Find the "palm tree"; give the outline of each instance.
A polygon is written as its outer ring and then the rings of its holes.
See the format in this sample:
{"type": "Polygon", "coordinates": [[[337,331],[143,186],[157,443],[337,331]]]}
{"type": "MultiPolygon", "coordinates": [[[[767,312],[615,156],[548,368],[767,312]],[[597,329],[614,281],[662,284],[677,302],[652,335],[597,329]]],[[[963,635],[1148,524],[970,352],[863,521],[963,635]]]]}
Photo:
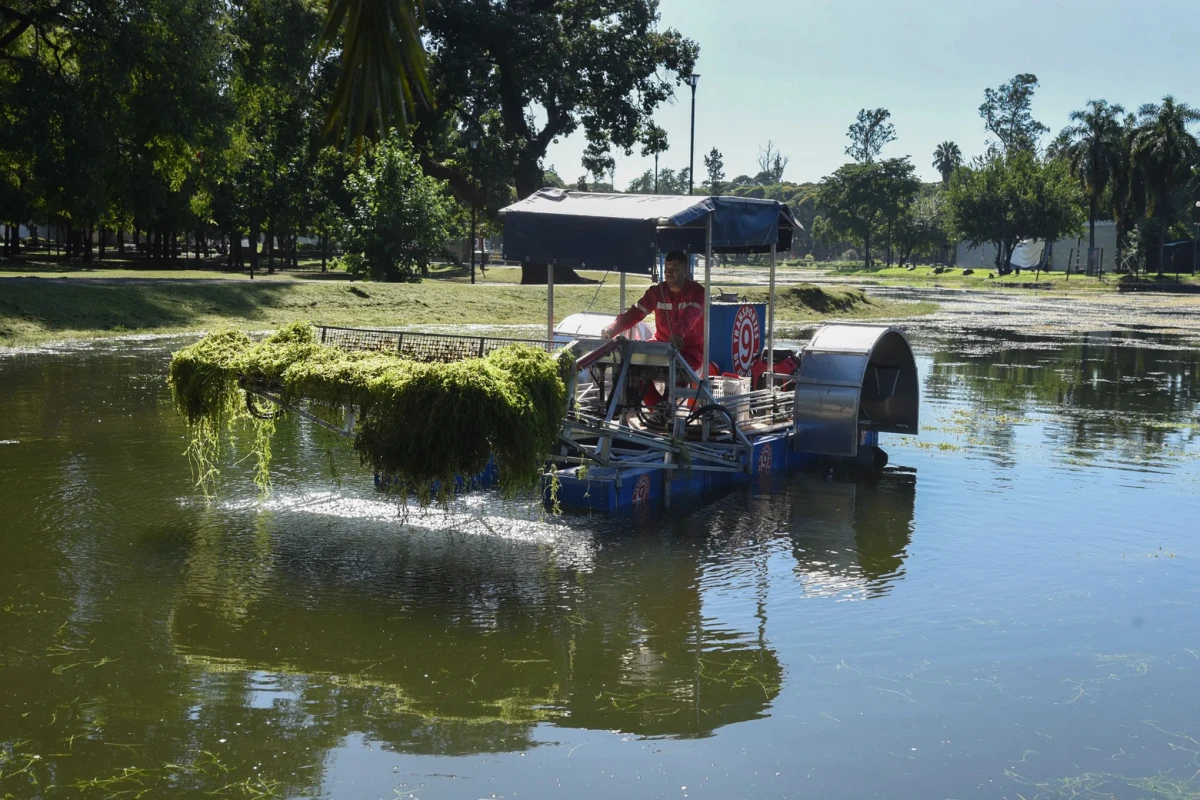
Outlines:
{"type": "Polygon", "coordinates": [[[1172,192],[1187,181],[1200,149],[1200,144],[1187,128],[1189,124],[1200,122],[1200,111],[1167,95],[1160,104],[1146,104],[1139,109],[1138,116],[1141,124],[1134,136],[1131,152],[1133,161],[1146,183],[1148,210],[1157,223],[1159,238],[1158,275],[1162,274],[1166,232],[1170,222],[1170,203],[1172,192]]]}
{"type": "Polygon", "coordinates": [[[1065,129],[1066,142],[1064,153],[1081,182],[1089,200],[1089,261],[1095,248],[1095,224],[1098,205],[1103,194],[1110,184],[1120,158],[1122,129],[1119,119],[1126,109],[1119,105],[1110,105],[1104,100],[1089,101],[1087,109],[1074,111],[1070,115],[1070,120],[1076,124],[1065,129]]]}
{"type": "Polygon", "coordinates": [[[360,143],[363,138],[382,139],[392,127],[403,130],[409,124],[418,103],[429,104],[433,95],[426,74],[425,53],[420,35],[425,0],[331,0],[321,39],[323,48],[340,46],[342,70],[335,88],[326,125],[327,132],[341,133],[343,144],[360,143]]]}
{"type": "Polygon", "coordinates": [[[948,187],[951,175],[956,167],[960,166],[963,160],[961,150],[957,144],[951,141],[945,141],[937,146],[934,152],[934,160],[932,164],[941,174],[944,187],[948,187]]]}
{"type": "Polygon", "coordinates": [[[1119,143],[1112,166],[1109,195],[1112,215],[1116,228],[1117,263],[1121,264],[1121,254],[1128,234],[1136,223],[1145,213],[1145,184],[1132,156],[1133,143],[1138,130],[1136,113],[1127,113],[1121,126],[1119,143]]]}
{"type": "MultiPolygon", "coordinates": [[[[962,152],[958,145],[952,141],[947,140],[938,145],[934,152],[934,160],[932,164],[940,173],[942,177],[943,190],[948,188],[951,176],[954,170],[963,163],[962,152]]],[[[949,263],[950,242],[948,235],[942,248],[941,259],[943,263],[949,263]]]]}

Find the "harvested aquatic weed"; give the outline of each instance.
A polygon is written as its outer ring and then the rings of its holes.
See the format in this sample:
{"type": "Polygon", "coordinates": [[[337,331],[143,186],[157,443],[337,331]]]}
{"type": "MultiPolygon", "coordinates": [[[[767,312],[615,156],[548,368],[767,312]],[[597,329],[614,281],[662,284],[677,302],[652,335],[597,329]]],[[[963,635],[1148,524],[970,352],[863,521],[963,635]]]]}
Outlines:
{"type": "MultiPolygon", "coordinates": [[[[423,506],[435,498],[444,503],[457,478],[477,475],[494,457],[501,489],[508,497],[538,490],[547,456],[557,441],[566,403],[566,392],[557,361],[541,349],[515,344],[482,357],[449,363],[419,363],[393,353],[342,350],[318,344],[311,325],[296,322],[256,345],[243,332],[217,332],[172,355],[169,380],[175,405],[187,420],[192,434],[188,452],[197,470],[197,479],[206,490],[215,482],[221,437],[245,411],[244,385],[275,392],[287,408],[303,402],[332,409],[353,408],[357,415],[354,446],[364,464],[402,493],[414,492],[423,506]]],[[[260,424],[255,446],[262,482],[267,476],[269,432],[260,424]]]]}

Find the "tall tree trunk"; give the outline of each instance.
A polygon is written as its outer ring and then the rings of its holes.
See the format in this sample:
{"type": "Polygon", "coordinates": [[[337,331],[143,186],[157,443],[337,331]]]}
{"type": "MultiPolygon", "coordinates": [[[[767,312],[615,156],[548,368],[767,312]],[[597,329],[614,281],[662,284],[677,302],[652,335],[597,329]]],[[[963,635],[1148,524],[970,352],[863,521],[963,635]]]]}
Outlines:
{"type": "Polygon", "coordinates": [[[123,229],[117,231],[117,247],[119,256],[123,258],[125,251],[125,245],[123,229]]]}
{"type": "Polygon", "coordinates": [[[101,261],[105,260],[107,240],[107,229],[102,227],[100,230],[99,239],[99,260],[101,261]]]}
{"type": "Polygon", "coordinates": [[[1095,226],[1097,199],[1095,192],[1093,190],[1089,202],[1089,244],[1088,267],[1088,274],[1091,274],[1092,265],[1091,261],[1092,253],[1095,249],[1095,226]]]}
{"type": "Polygon", "coordinates": [[[264,249],[267,259],[267,274],[274,274],[275,270],[274,253],[274,235],[273,226],[269,224],[266,233],[264,244],[264,249]]]}
{"type": "Polygon", "coordinates": [[[871,238],[869,232],[863,236],[864,244],[864,262],[866,270],[871,268],[871,238]]]}
{"type": "Polygon", "coordinates": [[[80,235],[83,240],[83,262],[90,265],[93,261],[93,231],[90,227],[81,231],[80,235]]]}
{"type": "Polygon", "coordinates": [[[248,242],[250,251],[249,256],[249,261],[250,275],[252,280],[258,265],[258,241],[260,228],[259,223],[256,222],[251,225],[248,242]]]}
{"type": "Polygon", "coordinates": [[[321,269],[322,273],[327,272],[328,239],[328,237],[324,233],[320,238],[321,244],[321,269]]]}
{"type": "Polygon", "coordinates": [[[1165,251],[1165,244],[1166,226],[1165,225],[1160,225],[1159,236],[1159,241],[1157,275],[1160,279],[1163,274],[1165,251]]]}

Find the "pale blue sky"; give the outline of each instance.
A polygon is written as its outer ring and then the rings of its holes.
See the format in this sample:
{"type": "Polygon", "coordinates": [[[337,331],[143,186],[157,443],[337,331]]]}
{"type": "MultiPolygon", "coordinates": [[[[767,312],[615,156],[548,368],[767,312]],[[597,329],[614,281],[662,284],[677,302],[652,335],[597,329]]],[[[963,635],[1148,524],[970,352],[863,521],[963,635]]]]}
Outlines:
{"type": "MultiPolygon", "coordinates": [[[[988,2],[885,0],[661,0],[661,25],[676,28],[701,46],[696,107],[696,176],[703,176],[702,155],[715,145],[724,155],[727,177],[757,173],[758,147],[772,139],[790,159],[784,178],[796,182],[817,181],[844,162],[845,132],[860,108],[887,107],[899,138],[884,150],[883,157],[910,155],[924,181],[938,178],[931,165],[933,148],[946,138],[958,142],[967,158],[982,151],[986,137],[978,111],[985,87],[995,87],[1022,71],[1036,74],[1041,84],[1034,98],[1033,115],[1055,133],[1067,124],[1067,114],[1095,98],[1133,108],[1168,95],[1200,107],[1200,0],[1019,0],[988,2]]],[[[660,108],[655,119],[668,133],[671,149],[660,160],[660,166],[687,167],[690,102],[689,87],[682,86],[674,103],[660,108]]],[[[584,171],[579,162],[585,143],[578,133],[551,146],[546,161],[570,184],[584,171]]],[[[629,158],[617,153],[616,183],[620,189],[653,164],[636,152],[629,158]]]]}

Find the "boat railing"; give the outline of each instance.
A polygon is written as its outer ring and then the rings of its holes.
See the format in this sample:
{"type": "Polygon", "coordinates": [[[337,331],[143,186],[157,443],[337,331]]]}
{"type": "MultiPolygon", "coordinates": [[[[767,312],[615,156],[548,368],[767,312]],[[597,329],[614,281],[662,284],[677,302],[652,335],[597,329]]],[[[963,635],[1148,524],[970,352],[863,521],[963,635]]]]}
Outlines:
{"type": "Polygon", "coordinates": [[[562,348],[562,344],[550,340],[440,334],[377,328],[355,328],[331,326],[315,326],[320,344],[351,351],[395,352],[417,361],[426,362],[449,362],[482,357],[505,346],[520,344],[543,349],[552,354],[562,348]]]}

